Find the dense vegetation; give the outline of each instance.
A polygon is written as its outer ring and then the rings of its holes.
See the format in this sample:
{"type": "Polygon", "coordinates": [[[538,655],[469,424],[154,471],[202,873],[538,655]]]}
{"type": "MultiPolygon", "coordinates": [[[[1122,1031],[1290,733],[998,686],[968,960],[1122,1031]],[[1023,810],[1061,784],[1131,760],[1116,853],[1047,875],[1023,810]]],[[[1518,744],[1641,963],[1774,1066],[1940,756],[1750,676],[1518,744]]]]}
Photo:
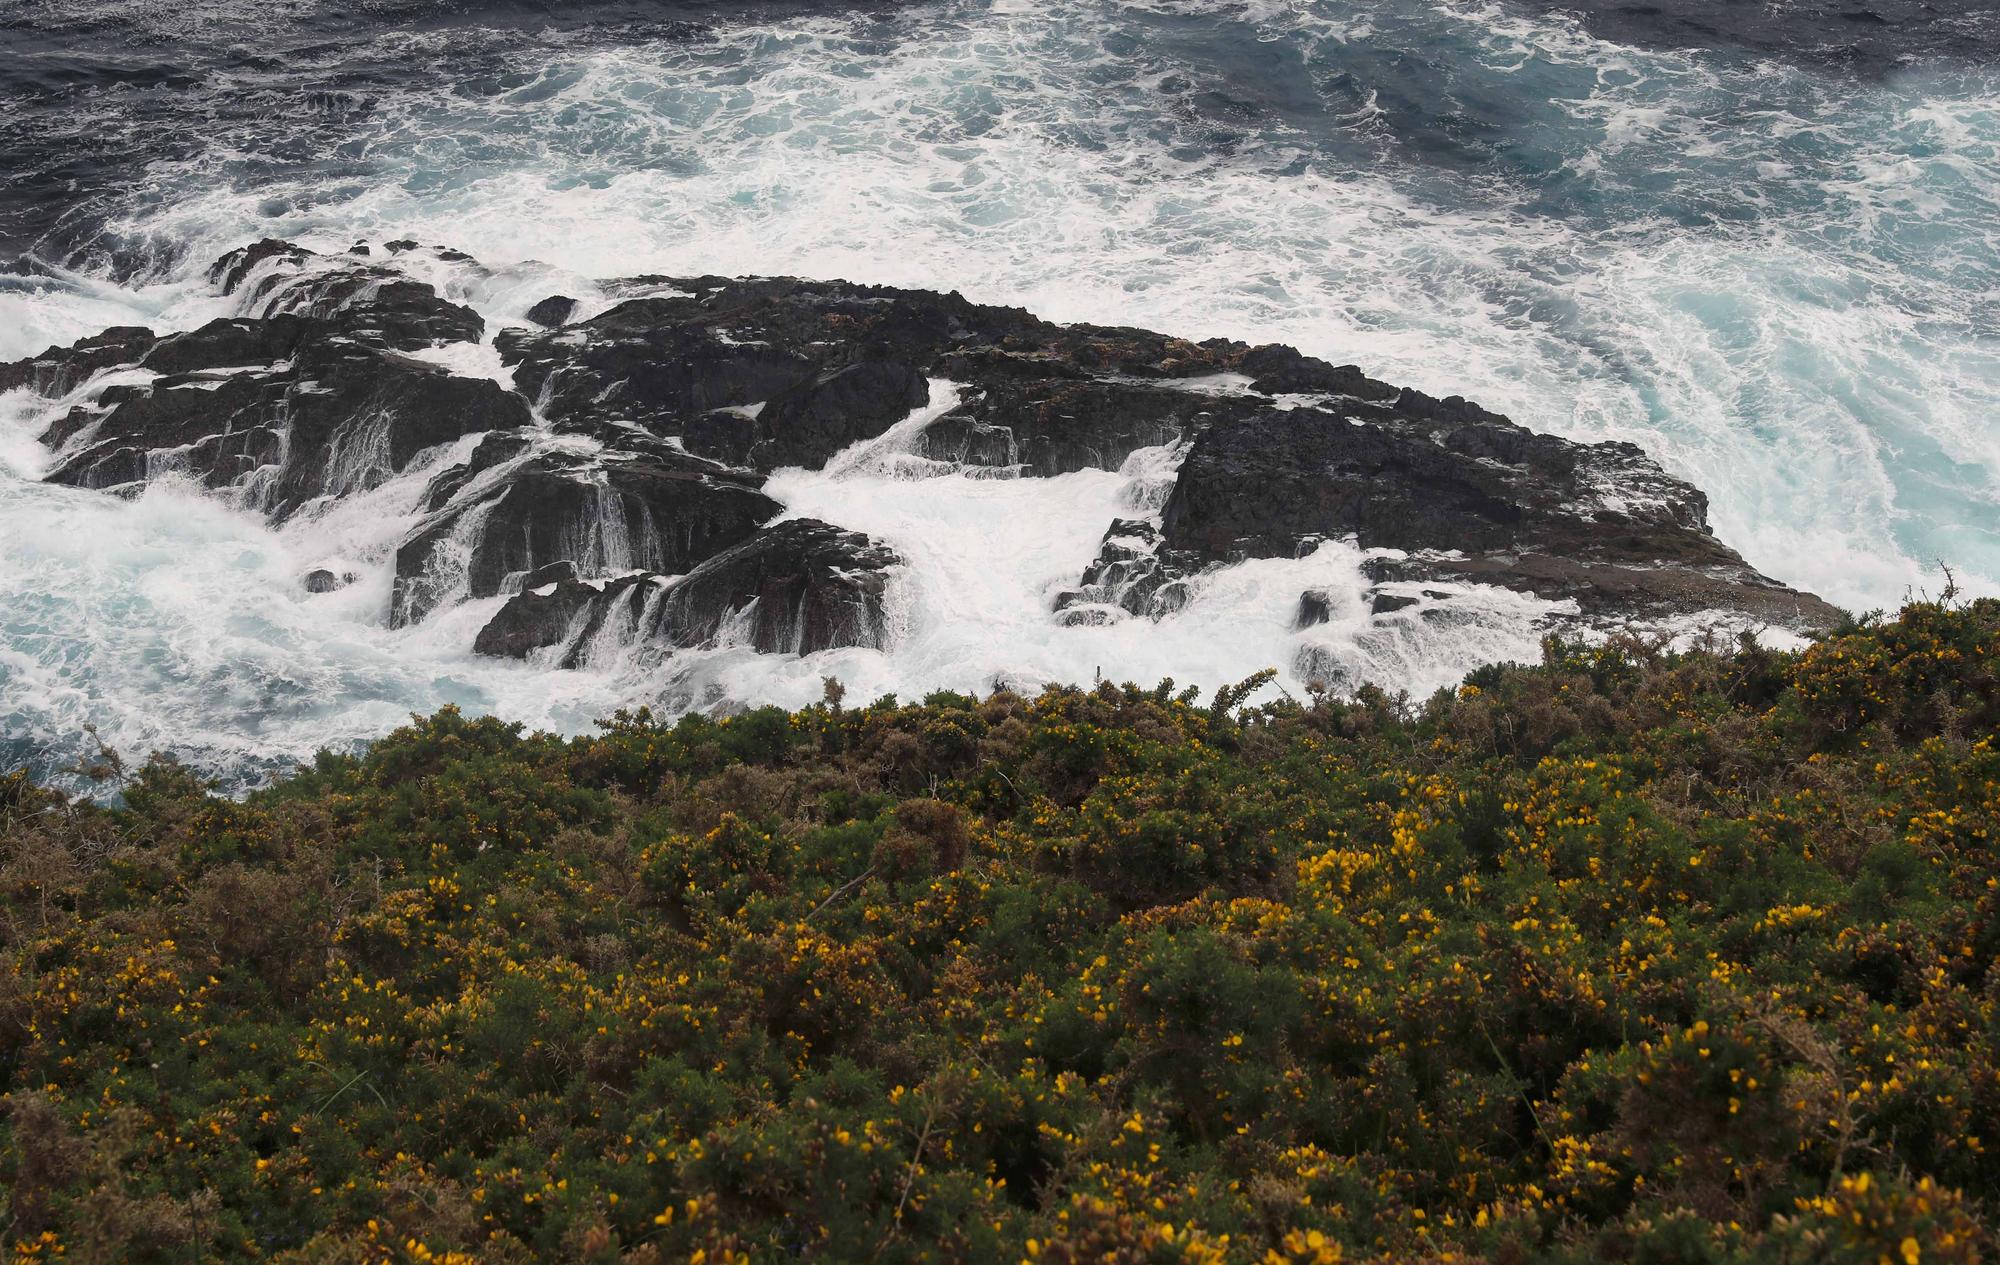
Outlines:
{"type": "Polygon", "coordinates": [[[2000,749],[2000,603],[1920,604],[1787,655],[1754,646],[1673,655],[1644,645],[1551,646],[1542,666],[1487,670],[1416,709],[1377,694],[1256,706],[1132,686],[843,707],[664,723],[622,715],[594,737],[566,741],[446,711],[237,803],[163,761],[134,773],[112,811],[0,777],[0,1225],[17,1260],[569,1261],[986,1260],[1015,1262],[1436,1260],[1966,1262],[1990,1252],[2000,1203],[2000,749]]]}

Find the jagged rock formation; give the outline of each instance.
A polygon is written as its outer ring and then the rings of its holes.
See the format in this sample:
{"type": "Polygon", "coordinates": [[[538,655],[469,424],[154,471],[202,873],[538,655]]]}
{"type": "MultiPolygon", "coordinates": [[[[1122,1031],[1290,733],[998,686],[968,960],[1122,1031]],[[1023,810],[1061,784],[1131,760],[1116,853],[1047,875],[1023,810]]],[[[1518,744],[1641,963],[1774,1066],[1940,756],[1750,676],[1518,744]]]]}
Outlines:
{"type": "Polygon", "coordinates": [[[268,239],[222,256],[210,269],[209,277],[225,295],[242,294],[246,305],[266,315],[292,314],[336,323],[347,337],[400,350],[418,350],[440,342],[479,340],[485,321],[470,308],[443,300],[432,287],[392,267],[355,264],[351,257],[326,257],[286,242],[268,239]]]}
{"type": "Polygon", "coordinates": [[[581,579],[573,563],[556,563],[528,575],[521,589],[482,630],[475,647],[479,652],[521,658],[543,648],[562,647],[561,663],[571,666],[583,660],[608,625],[655,645],[684,648],[721,643],[747,645],[763,653],[806,654],[837,647],[885,648],[889,631],[885,598],[891,571],[902,563],[894,551],[864,535],[809,518],[778,523],[675,579],[637,572],[598,582],[581,579]]]}
{"type": "Polygon", "coordinates": [[[662,582],[659,576],[636,572],[605,579],[583,579],[572,561],[559,561],[533,571],[523,579],[521,588],[479,632],[474,643],[475,653],[523,659],[536,651],[558,646],[564,650],[560,666],[577,666],[606,625],[614,621],[629,631],[649,590],[662,582]]]}
{"type": "Polygon", "coordinates": [[[263,322],[221,322],[155,345],[139,362],[142,369],[204,361],[213,367],[176,369],[141,383],[112,388],[95,406],[78,406],[45,436],[63,454],[48,478],[75,486],[117,489],[172,471],[195,477],[211,488],[238,490],[249,505],[284,519],[317,499],[367,491],[407,468],[418,455],[465,435],[528,424],[527,403],[488,380],[464,378],[392,351],[322,337],[316,323],[285,317],[263,322]]]}
{"type": "Polygon", "coordinates": [[[1324,537],[1350,537],[1364,548],[1404,551],[1409,557],[1382,563],[1381,581],[1471,580],[1576,603],[1586,615],[1646,619],[1724,608],[1788,627],[1823,627],[1839,618],[1833,607],[1762,577],[1708,531],[1706,498],[1699,490],[1666,474],[1637,447],[1618,443],[1582,445],[1531,432],[1457,397],[1441,401],[1406,390],[1391,398],[1352,397],[1327,406],[1255,413],[1208,428],[1194,441],[1163,514],[1161,548],[1183,565],[1293,554],[1324,537]]]}
{"type": "MultiPolygon", "coordinates": [[[[603,283],[589,300],[551,294],[493,336],[503,380],[459,375],[451,348],[486,336],[483,318],[404,270],[412,258],[484,275],[465,255],[404,240],[328,256],[272,239],[224,255],[209,276],[239,313],[180,334],[121,327],[0,369],[0,387],[77,399],[43,437],[58,453],[48,478],[78,486],[126,491],[169,473],[196,479],[277,520],[311,513],[404,476],[426,482],[393,552],[392,622],[418,621],[460,601],[505,597],[476,638],[478,652],[575,665],[602,645],[678,648],[723,643],[788,654],[887,642],[889,579],[902,562],[888,544],[815,520],[776,521],[784,508],[762,490],[773,470],[824,467],[840,452],[888,433],[910,458],[1016,478],[1121,469],[1139,453],[1157,475],[1106,530],[1097,555],[1048,615],[1069,625],[1172,616],[1209,569],[1247,559],[1299,556],[1336,537],[1372,551],[1354,594],[1308,589],[1286,615],[1301,630],[1343,617],[1448,622],[1466,585],[1496,586],[1548,600],[1587,627],[1719,610],[1804,631],[1833,624],[1839,611],[1760,575],[1708,531],[1705,497],[1628,444],[1579,444],[1533,432],[1458,397],[1439,400],[1282,347],[1189,341],[1138,329],[1061,325],[947,294],[790,279],[641,277],[603,283]]],[[[340,588],[353,577],[322,568],[302,580],[312,593],[340,588]]]]}
{"type": "Polygon", "coordinates": [[[437,475],[426,495],[427,518],[397,553],[393,620],[412,623],[453,598],[497,596],[515,578],[554,562],[568,562],[587,575],[621,574],[635,569],[675,575],[745,539],[782,509],[740,474],[701,459],[668,451],[638,453],[541,448],[525,437],[504,434],[484,441],[468,462],[437,475]]]}
{"type": "Polygon", "coordinates": [[[671,645],[702,645],[723,636],[766,653],[805,653],[838,646],[884,648],[887,636],[885,598],[889,571],[902,563],[892,550],[867,536],[812,519],[794,519],[775,525],[745,543],[709,560],[669,587],[651,629],[671,645]]]}
{"type": "Polygon", "coordinates": [[[432,287],[392,270],[314,254],[290,243],[264,241],[223,256],[210,270],[211,280],[258,315],[218,319],[192,331],[160,337],[145,329],[123,328],[0,370],[0,386],[30,385],[46,394],[65,394],[102,369],[129,364],[135,372],[57,421],[42,438],[60,452],[49,479],[82,487],[118,490],[173,472],[237,494],[251,507],[283,519],[318,499],[366,491],[407,468],[418,455],[466,435],[528,425],[527,402],[490,380],[461,377],[408,355],[442,340],[477,339],[485,323],[475,312],[441,298],[432,287]]]}

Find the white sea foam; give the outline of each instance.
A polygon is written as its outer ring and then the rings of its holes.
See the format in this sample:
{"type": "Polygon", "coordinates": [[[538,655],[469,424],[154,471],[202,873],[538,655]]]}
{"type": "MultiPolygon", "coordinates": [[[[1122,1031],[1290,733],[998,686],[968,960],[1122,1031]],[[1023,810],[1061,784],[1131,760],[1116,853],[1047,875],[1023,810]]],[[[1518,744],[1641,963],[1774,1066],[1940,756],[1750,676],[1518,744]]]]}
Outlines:
{"type": "MultiPolygon", "coordinates": [[[[1059,14],[954,6],[901,19],[890,33],[842,19],[724,29],[714,40],[605,47],[554,40],[520,65],[532,78],[518,93],[386,92],[366,125],[386,167],[420,174],[331,189],[212,180],[228,151],[158,168],[154,199],[122,228],[204,258],[258,234],[296,235],[328,249],[389,231],[466,248],[499,270],[479,273],[416,251],[395,258],[500,321],[515,321],[539,295],[562,290],[601,308],[585,278],[635,273],[790,273],[953,288],[1061,318],[1137,322],[1191,334],[1282,340],[1437,393],[1465,392],[1542,430],[1637,440],[1712,493],[1718,529],[1762,568],[1854,607],[1893,603],[1944,551],[1982,591],[2000,579],[1994,428],[2000,373],[1971,304],[1992,292],[2000,130],[1991,88],[1962,82],[1827,86],[1797,71],[1726,72],[1686,57],[1618,48],[1567,24],[1484,4],[1411,4],[1358,14],[1339,4],[1241,6],[1208,19],[1291,55],[1460,43],[1462,64],[1522,93],[1524,137],[1632,217],[1608,227],[1542,214],[1502,177],[1473,176],[1447,207],[1423,170],[1386,154],[1363,169],[1313,158],[1312,141],[1266,125],[1220,152],[1190,142],[1202,128],[1160,119],[1157,84],[1176,73],[1199,88],[1214,72],[1169,51],[1142,68],[1104,51],[1132,10],[1086,3],[1059,14]],[[1655,219],[1668,206],[1711,218],[1704,224],[1655,219]],[[1970,268],[1988,281],[1944,285],[1970,268]]],[[[112,316],[100,290],[89,314],[35,322],[79,332],[112,316]]],[[[200,306],[156,292],[134,306],[164,320],[200,306]]]]}

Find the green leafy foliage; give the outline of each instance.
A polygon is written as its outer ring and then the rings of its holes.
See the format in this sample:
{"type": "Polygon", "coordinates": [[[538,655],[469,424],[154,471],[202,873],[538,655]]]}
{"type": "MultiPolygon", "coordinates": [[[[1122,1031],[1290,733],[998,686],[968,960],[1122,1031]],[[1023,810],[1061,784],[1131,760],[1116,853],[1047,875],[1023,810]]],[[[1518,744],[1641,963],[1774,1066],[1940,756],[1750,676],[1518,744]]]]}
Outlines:
{"type": "Polygon", "coordinates": [[[1155,1261],[1972,1262],[1991,1252],[2000,1188],[2000,676],[2000,603],[1918,604],[1792,653],[1551,643],[1540,666],[1490,668],[1417,707],[1381,694],[1249,706],[1256,677],[1205,705],[1169,684],[844,707],[836,685],[817,708],[663,722],[639,711],[570,741],[447,710],[237,802],[161,760],[132,772],[119,808],[69,802],[16,774],[0,777],[0,1216],[15,1261],[1155,1261]]]}

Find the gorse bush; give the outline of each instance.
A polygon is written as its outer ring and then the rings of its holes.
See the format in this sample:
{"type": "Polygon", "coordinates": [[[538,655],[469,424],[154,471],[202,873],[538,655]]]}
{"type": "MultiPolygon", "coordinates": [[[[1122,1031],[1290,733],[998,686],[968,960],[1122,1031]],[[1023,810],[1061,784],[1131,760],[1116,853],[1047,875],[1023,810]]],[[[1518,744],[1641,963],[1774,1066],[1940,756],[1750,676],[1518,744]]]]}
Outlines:
{"type": "Polygon", "coordinates": [[[238,802],[212,795],[186,770],[157,761],[134,772],[117,809],[70,802],[14,774],[0,784],[0,1226],[17,1261],[738,1261],[1329,1262],[1337,1260],[1951,1263],[1991,1254],[2000,1198],[2000,676],[2000,602],[1916,605],[1793,653],[1552,643],[1542,665],[1488,669],[1417,708],[1382,695],[1263,706],[1131,686],[841,705],[664,723],[641,711],[570,741],[447,710],[238,802]]]}

